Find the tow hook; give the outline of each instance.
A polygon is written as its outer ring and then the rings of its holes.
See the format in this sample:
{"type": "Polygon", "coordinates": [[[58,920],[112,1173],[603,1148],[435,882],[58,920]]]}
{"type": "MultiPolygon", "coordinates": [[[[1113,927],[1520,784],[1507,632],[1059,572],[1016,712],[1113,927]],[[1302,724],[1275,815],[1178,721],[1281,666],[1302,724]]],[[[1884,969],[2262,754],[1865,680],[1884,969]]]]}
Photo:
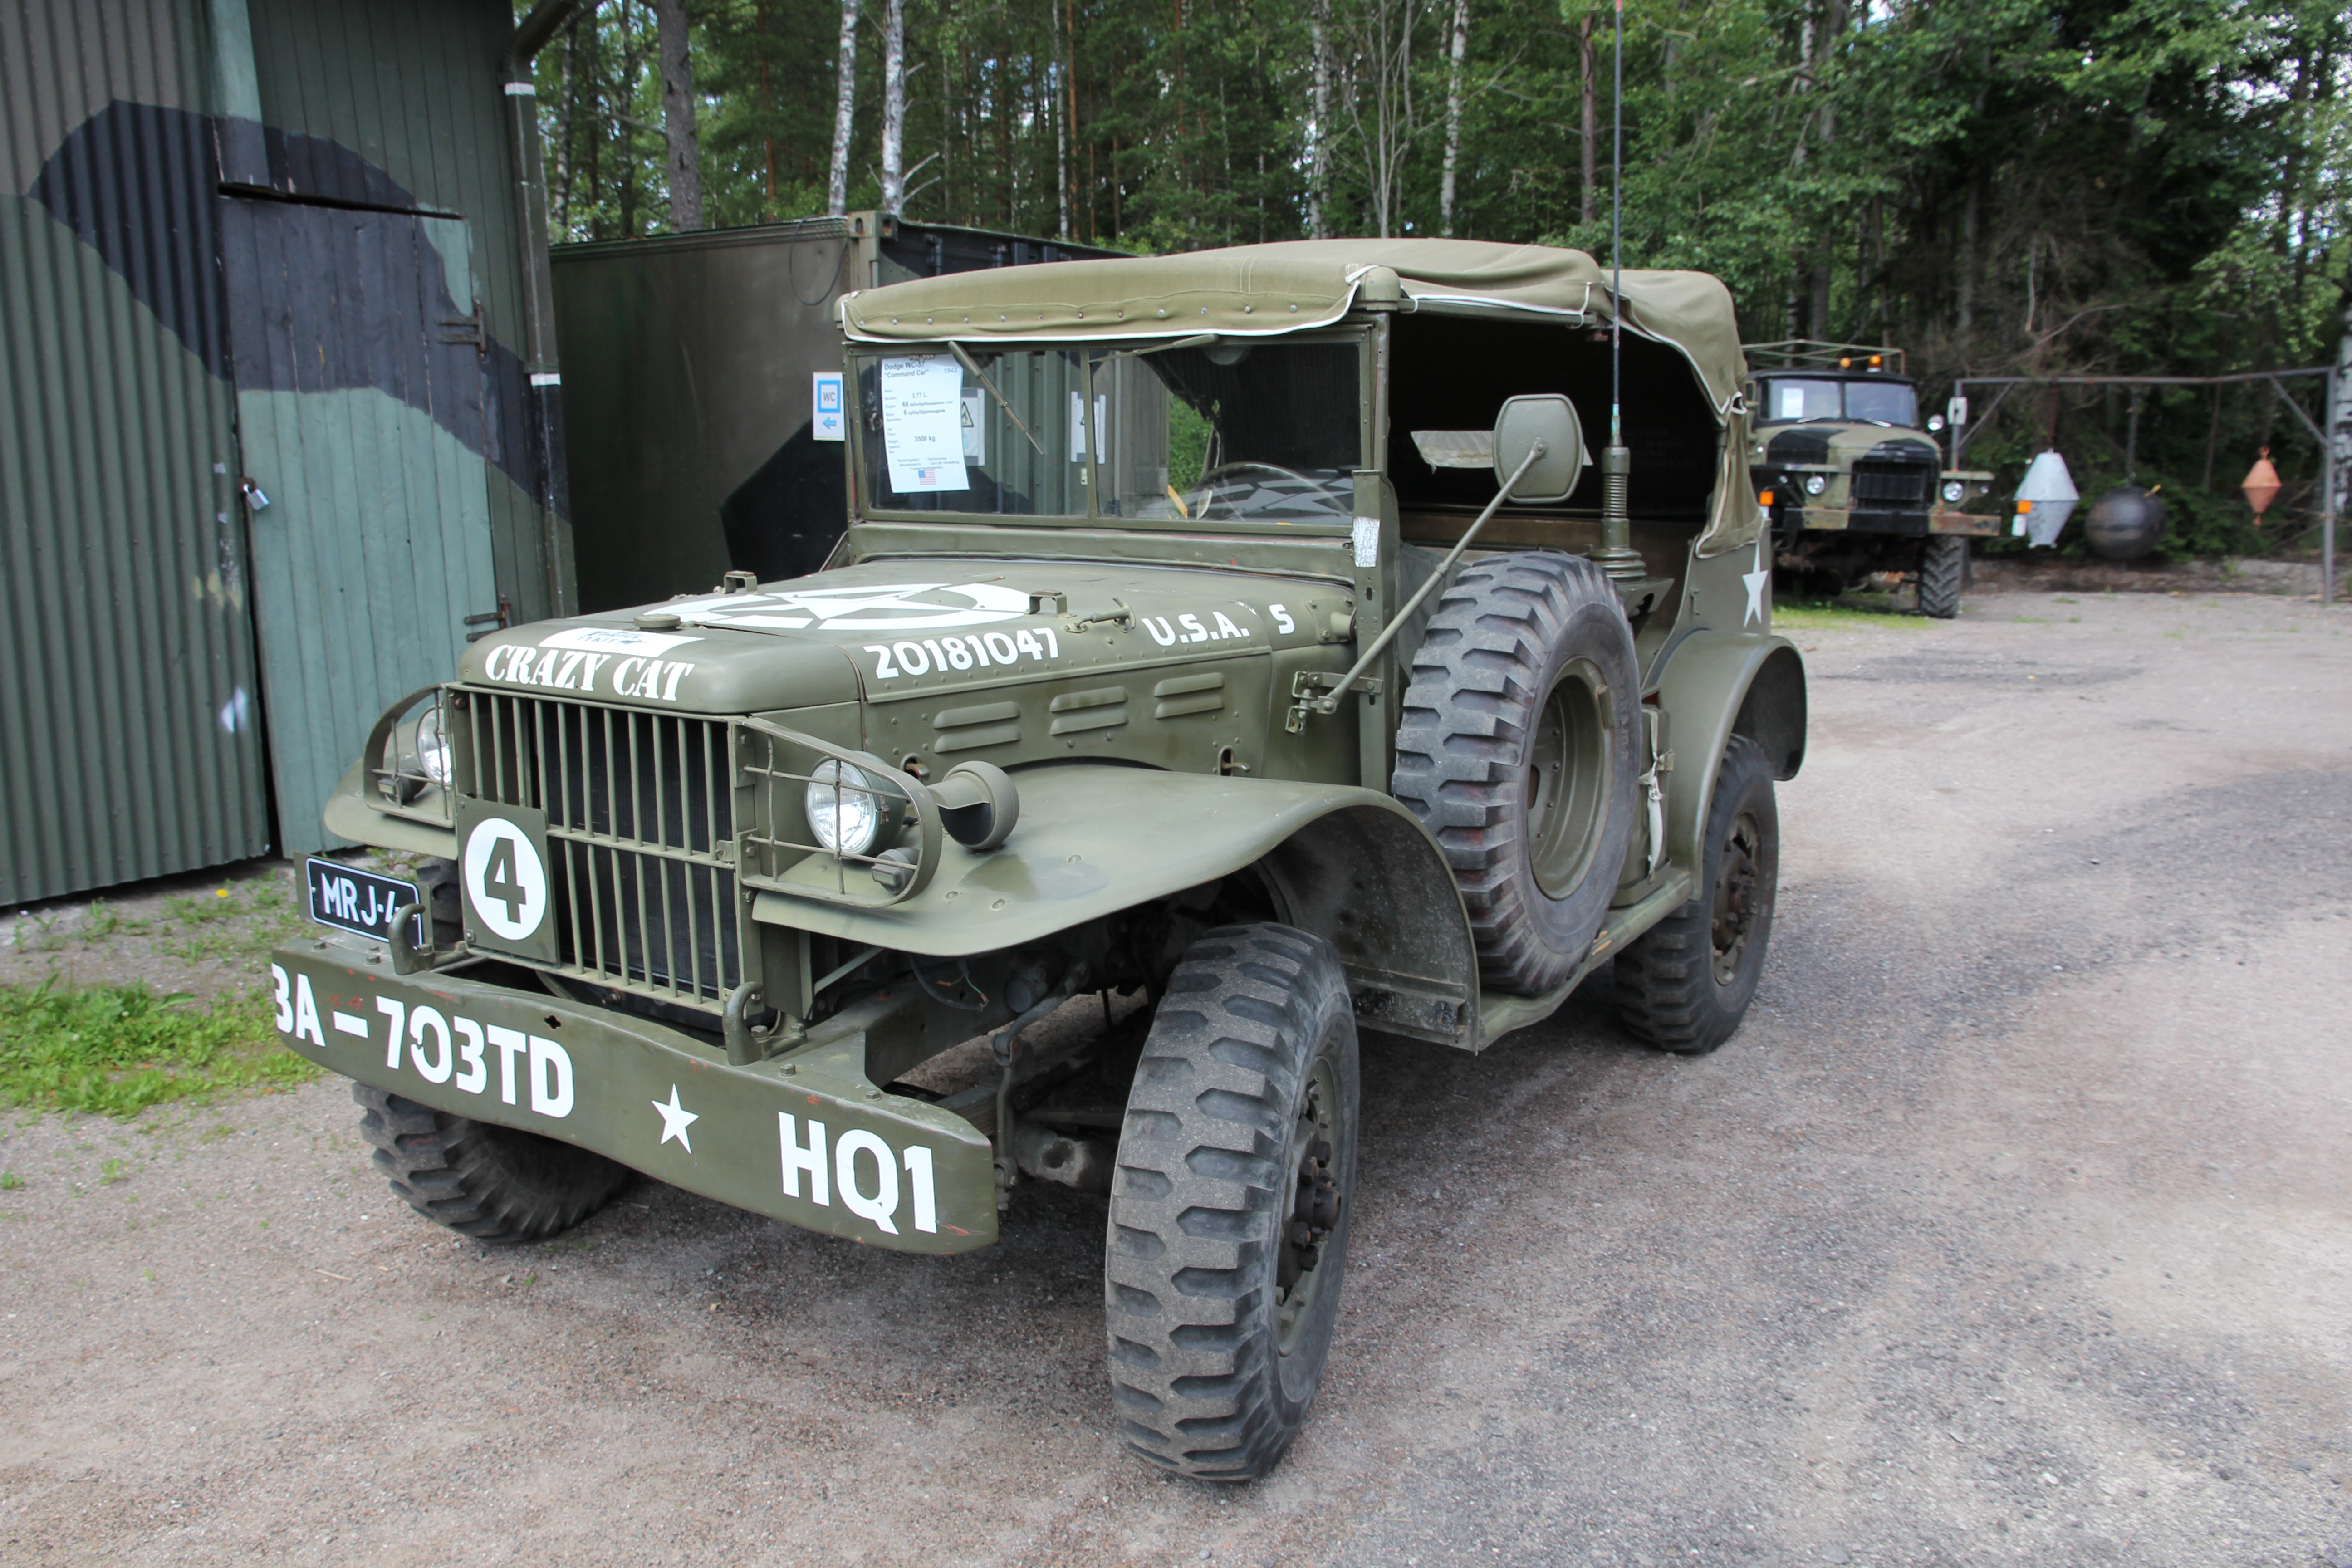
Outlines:
{"type": "Polygon", "coordinates": [[[1075,963],[1055,990],[1025,1010],[991,1038],[991,1056],[1000,1072],[996,1098],[994,1171],[998,1212],[1008,1210],[1012,1190],[1020,1178],[1020,1167],[1016,1149],[1020,1129],[1010,1100],[1014,1084],[1022,1034],[1034,1024],[1051,1015],[1086,986],[1089,972],[1086,962],[1075,963]]]}

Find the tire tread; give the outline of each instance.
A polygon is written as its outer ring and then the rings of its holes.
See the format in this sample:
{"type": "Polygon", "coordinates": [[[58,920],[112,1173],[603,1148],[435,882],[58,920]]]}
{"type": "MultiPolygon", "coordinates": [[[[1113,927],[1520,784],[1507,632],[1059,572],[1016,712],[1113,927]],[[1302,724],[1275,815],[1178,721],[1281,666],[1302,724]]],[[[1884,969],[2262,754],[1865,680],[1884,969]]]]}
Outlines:
{"type": "MultiPolygon", "coordinates": [[[[1146,1042],[1122,1131],[1106,1262],[1108,1352],[1119,1428],[1132,1449],[1157,1467],[1201,1479],[1249,1480],[1266,1473],[1295,1437],[1307,1401],[1286,1399],[1270,1348],[1271,1301],[1258,1299],[1283,1205],[1275,1186],[1286,1178],[1288,1146],[1282,1139],[1311,1056],[1335,1008],[1352,1024],[1339,958],[1324,939],[1286,926],[1218,927],[1195,941],[1168,987],[1186,1005],[1161,1010],[1146,1042]]],[[[1325,1262],[1344,1278],[1345,1226],[1325,1247],[1325,1262]]]]}
{"type": "Polygon", "coordinates": [[[1550,655],[1580,609],[1604,603],[1622,635],[1622,647],[1609,651],[1619,707],[1637,698],[1633,639],[1606,574],[1589,559],[1548,552],[1509,552],[1472,563],[1444,591],[1414,660],[1396,737],[1391,794],[1421,817],[1445,854],[1468,913],[1485,984],[1505,990],[1537,995],[1565,982],[1584,958],[1605,911],[1632,826],[1630,717],[1621,718],[1611,759],[1619,774],[1587,884],[1569,896],[1591,906],[1590,929],[1565,939],[1546,931],[1532,905],[1545,896],[1534,882],[1512,793],[1521,789],[1526,750],[1549,690],[1540,689],[1550,655]],[[1608,884],[1594,896],[1593,879],[1608,884]]]}
{"type": "Polygon", "coordinates": [[[374,1147],[372,1161],[394,1193],[423,1216],[478,1240],[506,1243],[543,1239],[577,1225],[608,1203],[635,1174],[629,1168],[601,1155],[541,1136],[441,1111],[369,1085],[354,1083],[353,1099],[362,1106],[362,1135],[374,1147]]]}

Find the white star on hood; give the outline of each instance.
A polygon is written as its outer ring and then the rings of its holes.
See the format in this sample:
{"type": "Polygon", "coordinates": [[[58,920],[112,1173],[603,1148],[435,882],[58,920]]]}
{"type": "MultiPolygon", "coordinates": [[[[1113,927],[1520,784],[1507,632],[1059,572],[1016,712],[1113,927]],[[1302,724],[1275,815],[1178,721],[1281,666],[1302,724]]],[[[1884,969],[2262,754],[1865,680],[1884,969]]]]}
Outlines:
{"type": "Polygon", "coordinates": [[[1759,535],[1756,547],[1756,569],[1741,576],[1748,594],[1746,614],[1743,626],[1762,619],[1765,613],[1764,595],[1770,579],[1770,572],[1764,556],[1764,539],[1759,535]]]}
{"type": "Polygon", "coordinates": [[[692,1150],[688,1130],[692,1123],[699,1119],[698,1114],[684,1110],[679,1103],[678,1089],[674,1083],[668,1102],[655,1101],[649,1102],[663,1119],[664,1130],[657,1144],[666,1143],[674,1138],[690,1153],[692,1150]]]}

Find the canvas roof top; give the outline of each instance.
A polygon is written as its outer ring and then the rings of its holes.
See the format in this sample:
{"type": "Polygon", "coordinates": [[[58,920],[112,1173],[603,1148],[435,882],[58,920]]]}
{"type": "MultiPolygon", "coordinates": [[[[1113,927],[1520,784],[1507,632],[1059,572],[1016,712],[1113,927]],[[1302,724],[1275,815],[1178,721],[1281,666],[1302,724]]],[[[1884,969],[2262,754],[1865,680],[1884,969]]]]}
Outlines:
{"type": "MultiPolygon", "coordinates": [[[[1074,260],[921,279],[841,298],[842,322],[851,339],[869,342],[1008,340],[1070,342],[1113,338],[1276,334],[1336,322],[1360,301],[1397,301],[1412,308],[1544,315],[1577,321],[1606,321],[1611,314],[1610,273],[1586,252],[1557,247],[1451,239],[1339,239],[1284,242],[1157,257],[1074,260]]],[[[1729,415],[1747,375],[1730,294],[1711,274],[1630,268],[1622,274],[1625,328],[1679,348],[1699,374],[1720,417],[1729,415]]]]}

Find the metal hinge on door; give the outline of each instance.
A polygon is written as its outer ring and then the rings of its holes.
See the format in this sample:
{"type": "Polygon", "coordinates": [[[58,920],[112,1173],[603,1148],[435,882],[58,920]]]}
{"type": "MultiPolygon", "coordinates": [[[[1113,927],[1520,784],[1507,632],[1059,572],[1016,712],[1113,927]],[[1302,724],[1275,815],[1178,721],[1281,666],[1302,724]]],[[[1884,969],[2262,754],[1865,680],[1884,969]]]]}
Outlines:
{"type": "Polygon", "coordinates": [[[444,329],[457,329],[454,332],[438,338],[436,342],[445,344],[470,344],[475,347],[478,357],[485,357],[489,347],[481,303],[478,299],[469,316],[438,321],[437,325],[444,329]]]}
{"type": "Polygon", "coordinates": [[[494,631],[509,627],[512,624],[512,607],[509,596],[502,593],[498,599],[498,610],[463,617],[463,625],[479,629],[467,632],[465,640],[470,643],[491,635],[494,631]]]}

